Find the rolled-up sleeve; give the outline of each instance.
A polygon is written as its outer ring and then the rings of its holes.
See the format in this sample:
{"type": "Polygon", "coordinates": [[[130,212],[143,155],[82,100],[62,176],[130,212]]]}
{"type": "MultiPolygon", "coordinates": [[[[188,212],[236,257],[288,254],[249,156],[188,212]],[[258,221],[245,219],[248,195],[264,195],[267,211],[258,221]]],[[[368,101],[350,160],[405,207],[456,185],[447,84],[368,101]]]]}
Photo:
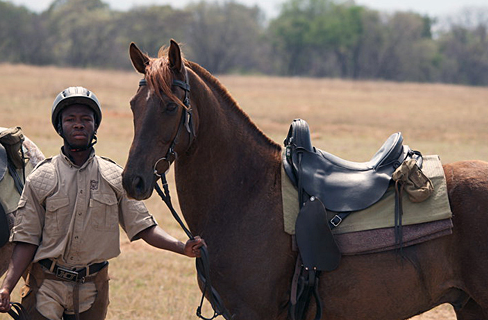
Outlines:
{"type": "Polygon", "coordinates": [[[34,193],[28,180],[26,183],[15,214],[15,224],[12,232],[11,241],[16,242],[24,242],[38,246],[40,244],[41,240],[45,217],[45,209],[39,202],[34,193]]]}
{"type": "Polygon", "coordinates": [[[120,224],[130,240],[133,241],[138,239],[137,234],[142,231],[157,224],[154,218],[148,211],[146,207],[142,201],[135,200],[133,199],[129,199],[124,195],[119,203],[119,216],[120,224]]]}

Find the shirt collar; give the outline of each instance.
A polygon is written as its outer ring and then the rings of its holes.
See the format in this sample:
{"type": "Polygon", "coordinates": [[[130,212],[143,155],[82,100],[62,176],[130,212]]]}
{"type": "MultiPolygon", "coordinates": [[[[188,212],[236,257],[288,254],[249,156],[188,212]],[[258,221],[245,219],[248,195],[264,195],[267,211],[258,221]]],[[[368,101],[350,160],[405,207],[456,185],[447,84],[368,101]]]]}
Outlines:
{"type": "Polygon", "coordinates": [[[69,166],[72,167],[79,169],[81,169],[85,168],[88,164],[92,162],[94,157],[95,157],[95,150],[96,149],[92,148],[90,155],[83,165],[82,166],[78,166],[72,162],[72,161],[68,156],[64,154],[62,146],[60,150],[60,155],[64,163],[69,166]]]}

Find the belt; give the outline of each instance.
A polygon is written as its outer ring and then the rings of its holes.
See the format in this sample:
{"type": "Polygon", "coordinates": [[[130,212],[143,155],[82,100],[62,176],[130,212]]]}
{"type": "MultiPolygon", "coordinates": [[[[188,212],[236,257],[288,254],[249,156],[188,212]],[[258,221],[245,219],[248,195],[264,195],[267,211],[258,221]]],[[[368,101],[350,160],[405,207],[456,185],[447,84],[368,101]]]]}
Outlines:
{"type": "Polygon", "coordinates": [[[39,264],[54,273],[56,277],[66,281],[79,282],[84,283],[86,277],[100,271],[103,268],[108,265],[108,261],[101,262],[99,263],[95,263],[83,268],[72,270],[68,268],[57,265],[53,260],[49,259],[45,259],[38,261],[39,264]]]}

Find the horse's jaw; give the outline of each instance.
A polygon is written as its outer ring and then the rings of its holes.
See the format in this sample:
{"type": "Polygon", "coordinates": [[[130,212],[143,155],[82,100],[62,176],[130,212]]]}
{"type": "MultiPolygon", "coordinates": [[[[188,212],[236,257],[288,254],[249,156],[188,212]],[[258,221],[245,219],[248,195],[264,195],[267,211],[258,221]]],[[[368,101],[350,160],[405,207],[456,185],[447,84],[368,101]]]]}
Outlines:
{"type": "Polygon", "coordinates": [[[129,171],[124,170],[122,174],[122,182],[123,186],[127,193],[128,197],[138,200],[144,200],[149,198],[152,194],[155,182],[155,177],[151,175],[151,178],[145,178],[141,175],[127,172],[129,171]]]}

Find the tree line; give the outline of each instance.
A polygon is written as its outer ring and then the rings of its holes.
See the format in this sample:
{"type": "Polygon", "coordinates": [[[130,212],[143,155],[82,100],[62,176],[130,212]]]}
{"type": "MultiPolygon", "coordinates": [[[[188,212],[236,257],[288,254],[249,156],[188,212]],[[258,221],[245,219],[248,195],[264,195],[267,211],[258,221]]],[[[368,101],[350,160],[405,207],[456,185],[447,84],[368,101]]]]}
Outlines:
{"type": "Polygon", "coordinates": [[[399,81],[436,82],[476,85],[488,85],[488,8],[468,8],[448,21],[439,21],[434,18],[413,12],[386,13],[355,4],[353,0],[286,0],[276,17],[269,20],[258,6],[246,6],[233,1],[192,3],[183,9],[176,9],[170,6],[140,6],[128,11],[115,11],[101,0],[55,0],[48,9],[40,13],[33,12],[24,7],[0,0],[0,62],[92,68],[131,69],[127,51],[129,43],[133,41],[144,51],[153,56],[172,38],[181,43],[186,57],[200,64],[212,73],[246,73],[288,76],[335,77],[353,79],[378,79],[399,81]]]}

